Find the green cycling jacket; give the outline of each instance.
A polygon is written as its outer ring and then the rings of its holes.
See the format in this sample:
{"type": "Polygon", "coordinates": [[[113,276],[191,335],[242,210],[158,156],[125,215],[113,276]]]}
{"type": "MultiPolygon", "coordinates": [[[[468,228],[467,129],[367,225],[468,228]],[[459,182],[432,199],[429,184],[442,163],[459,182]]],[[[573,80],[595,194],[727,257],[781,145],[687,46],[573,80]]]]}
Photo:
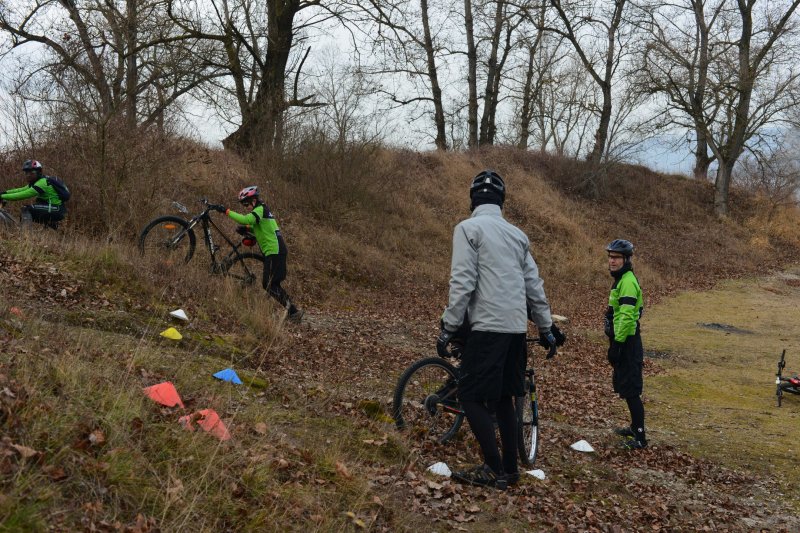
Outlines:
{"type": "Polygon", "coordinates": [[[276,220],[265,204],[259,202],[249,214],[241,214],[229,209],[225,212],[229,217],[239,224],[244,225],[249,227],[255,236],[261,250],[265,256],[280,254],[286,254],[286,246],[276,220]]]}
{"type": "Polygon", "coordinates": [[[62,202],[54,188],[49,184],[46,176],[42,176],[35,181],[32,185],[27,185],[17,188],[4,191],[0,196],[3,200],[16,201],[36,197],[39,202],[49,204],[55,206],[60,206],[62,202]]]}
{"type": "Polygon", "coordinates": [[[607,321],[612,327],[610,336],[616,341],[622,343],[629,337],[639,332],[639,320],[643,311],[643,302],[642,291],[636,277],[632,271],[628,270],[614,284],[611,289],[608,302],[607,321]]]}

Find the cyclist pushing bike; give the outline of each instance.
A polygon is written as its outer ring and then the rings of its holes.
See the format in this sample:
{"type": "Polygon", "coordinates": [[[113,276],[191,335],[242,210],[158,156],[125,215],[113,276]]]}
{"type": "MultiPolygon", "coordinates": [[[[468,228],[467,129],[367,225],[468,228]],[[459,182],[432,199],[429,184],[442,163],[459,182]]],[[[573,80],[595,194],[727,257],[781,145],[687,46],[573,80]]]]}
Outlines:
{"type": "Polygon", "coordinates": [[[66,206],[59,195],[56,189],[52,184],[49,177],[43,174],[43,166],[38,160],[27,160],[23,163],[22,170],[29,184],[18,188],[10,189],[0,192],[0,202],[26,200],[35,197],[35,202],[31,205],[22,206],[21,217],[23,226],[29,225],[32,221],[57,230],[60,221],[66,216],[66,206]]]}
{"type": "Polygon", "coordinates": [[[525,233],[504,219],[501,211],[506,195],[505,183],[498,173],[485,169],[473,179],[470,190],[472,216],[458,224],[454,231],[448,306],[442,316],[441,331],[437,340],[437,349],[443,357],[468,313],[470,330],[461,355],[461,374],[458,393],[465,415],[478,442],[485,463],[467,470],[454,472],[452,478],[459,482],[504,490],[519,481],[517,421],[513,398],[523,395],[527,353],[526,343],[527,319],[531,319],[538,328],[541,344],[555,354],[555,347],[565,339],[552,322],[550,308],[537,267],[530,252],[530,243],[525,233]],[[499,426],[502,448],[502,456],[495,437],[493,413],[499,426]]]}
{"type": "Polygon", "coordinates": [[[266,204],[260,200],[258,186],[249,186],[239,192],[238,199],[241,204],[251,210],[248,214],[241,214],[219,205],[209,206],[213,209],[226,214],[237,223],[248,227],[254,234],[264,256],[264,264],[262,282],[263,288],[287,310],[289,321],[298,322],[302,319],[304,312],[296,307],[290,300],[289,296],[280,283],[285,280],[287,271],[287,248],[277,222],[266,204]]]}

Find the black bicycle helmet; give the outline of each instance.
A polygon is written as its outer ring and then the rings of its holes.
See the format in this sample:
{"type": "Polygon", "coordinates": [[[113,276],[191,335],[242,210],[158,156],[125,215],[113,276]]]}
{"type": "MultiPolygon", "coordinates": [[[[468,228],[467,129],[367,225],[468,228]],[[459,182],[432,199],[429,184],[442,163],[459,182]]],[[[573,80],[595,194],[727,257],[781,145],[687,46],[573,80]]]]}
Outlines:
{"type": "Polygon", "coordinates": [[[42,172],[43,168],[42,164],[39,161],[30,159],[32,160],[26,160],[23,164],[22,169],[24,172],[28,172],[35,171],[40,174],[42,172]]]}
{"type": "Polygon", "coordinates": [[[609,252],[613,252],[621,254],[627,258],[629,258],[633,255],[634,251],[634,246],[630,241],[621,239],[615,239],[607,246],[606,251],[609,252]]]}
{"type": "Polygon", "coordinates": [[[505,200],[505,185],[504,181],[500,175],[494,171],[490,170],[484,170],[474,177],[470,189],[470,198],[473,198],[476,194],[483,193],[494,193],[499,195],[501,203],[505,200]]]}

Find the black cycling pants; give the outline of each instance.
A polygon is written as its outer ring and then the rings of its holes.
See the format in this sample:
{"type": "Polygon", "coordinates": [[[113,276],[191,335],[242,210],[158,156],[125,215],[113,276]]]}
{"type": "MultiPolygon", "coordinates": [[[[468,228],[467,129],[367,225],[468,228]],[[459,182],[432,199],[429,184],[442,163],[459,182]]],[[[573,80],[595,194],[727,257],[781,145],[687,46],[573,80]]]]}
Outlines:
{"type": "Polygon", "coordinates": [[[63,204],[59,206],[55,206],[48,204],[36,204],[23,206],[21,211],[23,223],[29,220],[54,228],[58,228],[58,222],[62,220],[66,214],[66,208],[63,204]]]}
{"type": "Polygon", "coordinates": [[[290,302],[288,293],[281,287],[281,282],[285,280],[287,271],[287,254],[273,254],[265,256],[262,283],[263,288],[284,307],[288,307],[291,314],[295,309],[294,305],[290,302]]]}

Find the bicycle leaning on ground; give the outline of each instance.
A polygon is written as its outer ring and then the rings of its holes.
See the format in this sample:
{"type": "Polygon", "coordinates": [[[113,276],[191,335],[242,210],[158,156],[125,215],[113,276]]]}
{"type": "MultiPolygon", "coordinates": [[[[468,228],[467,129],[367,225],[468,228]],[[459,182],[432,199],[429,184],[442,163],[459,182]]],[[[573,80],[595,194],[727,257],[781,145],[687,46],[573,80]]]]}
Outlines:
{"type": "MultiPolygon", "coordinates": [[[[458,399],[459,367],[442,357],[429,357],[417,361],[408,367],[399,378],[393,396],[392,413],[397,428],[417,436],[444,444],[454,438],[466,417],[458,399]]],[[[535,463],[539,441],[539,416],[534,369],[530,362],[525,370],[524,395],[514,398],[518,427],[518,447],[521,463],[528,468],[535,463]]],[[[458,363],[461,353],[461,347],[451,344],[450,356],[458,363]]],[[[538,339],[526,338],[528,346],[539,343],[538,339]]],[[[548,358],[553,356],[557,350],[555,346],[549,349],[548,358]]]]}
{"type": "Polygon", "coordinates": [[[792,377],[786,377],[782,376],[783,369],[785,368],[785,354],[786,350],[783,350],[781,356],[778,366],[775,383],[776,383],[776,388],[777,406],[780,407],[782,402],[782,397],[785,392],[797,395],[800,395],[800,376],[796,375],[792,377]]]}
{"type": "MultiPolygon", "coordinates": [[[[202,230],[204,243],[209,253],[211,261],[211,273],[220,274],[239,280],[242,285],[248,286],[259,280],[263,270],[264,256],[260,253],[241,250],[257,245],[255,236],[241,226],[237,231],[243,238],[236,244],[212,221],[210,214],[215,206],[203,197],[200,201],[204,209],[198,214],[191,217],[188,221],[178,216],[169,215],[157,217],[148,223],[140,233],[138,244],[140,252],[143,256],[150,256],[160,260],[162,265],[168,267],[189,262],[194,255],[196,244],[194,229],[199,225],[202,230]],[[226,255],[219,255],[220,247],[214,242],[212,227],[231,248],[226,255]]],[[[189,215],[189,210],[178,202],[172,202],[173,207],[182,213],[189,215]]]]}

